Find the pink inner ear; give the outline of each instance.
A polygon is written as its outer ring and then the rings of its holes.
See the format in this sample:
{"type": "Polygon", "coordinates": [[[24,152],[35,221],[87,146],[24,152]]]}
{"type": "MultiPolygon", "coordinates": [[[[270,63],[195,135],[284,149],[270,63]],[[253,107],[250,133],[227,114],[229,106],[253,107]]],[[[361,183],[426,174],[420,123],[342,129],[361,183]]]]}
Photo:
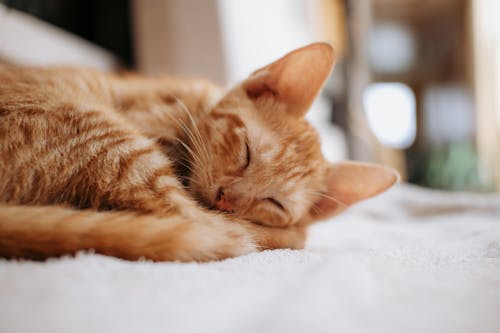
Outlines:
{"type": "Polygon", "coordinates": [[[327,181],[329,194],[346,205],[350,205],[362,200],[372,197],[386,190],[396,183],[399,177],[396,171],[389,168],[379,165],[350,162],[345,162],[330,166],[328,179],[327,181]]]}
{"type": "Polygon", "coordinates": [[[246,84],[246,88],[247,96],[252,99],[256,99],[262,97],[266,95],[271,96],[276,98],[278,96],[278,92],[274,90],[271,86],[264,81],[254,80],[255,81],[250,81],[246,84]]]}
{"type": "Polygon", "coordinates": [[[255,72],[244,84],[247,94],[251,98],[259,98],[263,96],[272,96],[281,102],[287,104],[289,113],[300,116],[305,114],[319,92],[333,67],[334,61],[333,49],[329,44],[323,43],[315,43],[293,51],[271,64],[255,72]]]}
{"type": "Polygon", "coordinates": [[[396,171],[386,167],[372,164],[350,162],[341,163],[330,165],[325,176],[325,181],[327,187],[323,197],[319,198],[311,209],[311,213],[316,219],[325,218],[338,212],[351,205],[363,200],[374,196],[386,190],[396,183],[399,177],[396,171]]]}
{"type": "Polygon", "coordinates": [[[309,213],[315,220],[327,218],[327,217],[339,214],[349,206],[339,201],[332,199],[334,197],[321,197],[320,199],[313,203],[309,211],[309,213]]]}

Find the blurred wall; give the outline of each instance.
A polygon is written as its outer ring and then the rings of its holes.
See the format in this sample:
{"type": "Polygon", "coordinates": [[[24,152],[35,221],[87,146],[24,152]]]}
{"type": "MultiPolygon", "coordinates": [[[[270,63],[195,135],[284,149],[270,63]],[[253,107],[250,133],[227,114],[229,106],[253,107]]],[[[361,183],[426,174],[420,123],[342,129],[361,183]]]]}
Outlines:
{"type": "Polygon", "coordinates": [[[225,71],[221,29],[219,23],[219,16],[216,0],[133,0],[133,9],[134,33],[137,69],[145,74],[156,75],[165,74],[190,77],[201,77],[210,79],[221,84],[225,82],[226,75],[225,71]]]}

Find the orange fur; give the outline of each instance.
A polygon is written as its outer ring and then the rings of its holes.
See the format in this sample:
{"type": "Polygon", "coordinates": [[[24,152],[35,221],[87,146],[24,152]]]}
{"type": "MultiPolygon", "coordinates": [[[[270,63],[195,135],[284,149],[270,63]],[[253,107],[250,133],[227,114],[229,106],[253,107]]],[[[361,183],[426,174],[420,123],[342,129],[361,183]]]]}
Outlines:
{"type": "Polygon", "coordinates": [[[329,45],[318,43],[296,50],[270,65],[262,68],[223,96],[219,88],[201,80],[152,79],[129,75],[125,77],[84,69],[60,68],[1,68],[0,76],[0,203],[0,256],[42,258],[89,249],[105,254],[133,260],[143,257],[155,260],[214,260],[242,254],[261,249],[304,246],[306,224],[335,213],[353,203],[378,193],[393,184],[396,179],[394,172],[381,167],[353,164],[330,165],[321,156],[317,134],[303,117],[333,67],[334,56],[329,45]]]}

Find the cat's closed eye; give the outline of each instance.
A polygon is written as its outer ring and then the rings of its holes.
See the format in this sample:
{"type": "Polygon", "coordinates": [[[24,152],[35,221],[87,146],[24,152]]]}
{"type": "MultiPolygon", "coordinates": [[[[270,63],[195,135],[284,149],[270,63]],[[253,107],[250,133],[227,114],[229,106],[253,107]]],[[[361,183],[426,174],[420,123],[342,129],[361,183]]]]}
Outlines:
{"type": "Polygon", "coordinates": [[[277,200],[271,197],[267,197],[269,198],[265,198],[264,200],[272,204],[278,208],[283,211],[285,211],[285,209],[283,205],[277,200]]]}

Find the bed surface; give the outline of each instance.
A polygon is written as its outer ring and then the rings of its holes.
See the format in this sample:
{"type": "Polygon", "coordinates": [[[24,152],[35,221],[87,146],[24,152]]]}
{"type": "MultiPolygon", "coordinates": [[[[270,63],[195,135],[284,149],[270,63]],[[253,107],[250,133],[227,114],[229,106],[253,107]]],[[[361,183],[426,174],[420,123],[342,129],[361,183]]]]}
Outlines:
{"type": "Polygon", "coordinates": [[[331,221],[314,226],[305,250],[297,251],[285,250],[269,251],[213,263],[197,264],[129,262],[93,254],[81,254],[74,258],[62,258],[43,263],[0,260],[0,332],[247,332],[500,332],[500,197],[468,194],[447,194],[400,185],[383,195],[359,205],[331,221]]]}

